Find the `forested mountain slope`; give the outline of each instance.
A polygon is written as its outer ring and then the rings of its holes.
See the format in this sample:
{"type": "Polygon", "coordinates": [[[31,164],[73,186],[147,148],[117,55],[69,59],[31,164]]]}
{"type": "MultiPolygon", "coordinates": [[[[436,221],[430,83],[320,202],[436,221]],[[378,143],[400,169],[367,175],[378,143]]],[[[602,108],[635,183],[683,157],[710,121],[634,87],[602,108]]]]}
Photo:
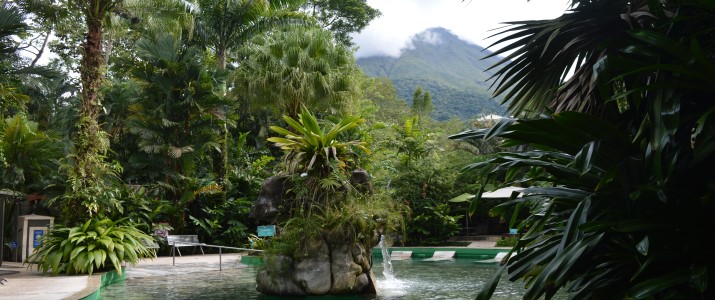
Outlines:
{"type": "Polygon", "coordinates": [[[493,99],[488,89],[491,82],[486,80],[492,75],[492,71],[485,71],[498,60],[496,58],[482,59],[491,52],[479,46],[462,40],[444,28],[431,28],[415,36],[399,57],[379,56],[367,57],[358,59],[358,64],[368,76],[389,78],[393,81],[399,97],[411,103],[412,94],[418,85],[431,93],[434,109],[431,116],[438,120],[446,120],[453,116],[463,119],[470,119],[480,115],[493,114],[501,114],[505,111],[503,107],[499,105],[501,99],[493,99]]]}

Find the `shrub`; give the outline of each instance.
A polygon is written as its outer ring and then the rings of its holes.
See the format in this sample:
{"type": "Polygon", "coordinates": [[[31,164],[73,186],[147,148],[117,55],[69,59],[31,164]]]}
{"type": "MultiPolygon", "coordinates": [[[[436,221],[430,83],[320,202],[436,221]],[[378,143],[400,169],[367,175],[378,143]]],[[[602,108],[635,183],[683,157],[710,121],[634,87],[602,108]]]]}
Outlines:
{"type": "Polygon", "coordinates": [[[70,275],[87,273],[91,275],[94,271],[106,270],[113,268],[121,275],[121,262],[127,262],[133,265],[141,258],[153,256],[152,252],[144,245],[143,241],[151,241],[152,237],[142,232],[124,219],[113,221],[109,219],[96,220],[92,218],[83,225],[75,227],[65,227],[61,225],[55,225],[41,240],[42,244],[28,257],[27,262],[36,262],[38,270],[42,270],[43,274],[51,270],[53,275],[64,273],[70,275]]]}
{"type": "Polygon", "coordinates": [[[503,237],[499,240],[497,241],[495,246],[498,247],[512,247],[516,246],[519,239],[520,238],[518,238],[514,236],[511,236],[507,237],[503,237]]]}

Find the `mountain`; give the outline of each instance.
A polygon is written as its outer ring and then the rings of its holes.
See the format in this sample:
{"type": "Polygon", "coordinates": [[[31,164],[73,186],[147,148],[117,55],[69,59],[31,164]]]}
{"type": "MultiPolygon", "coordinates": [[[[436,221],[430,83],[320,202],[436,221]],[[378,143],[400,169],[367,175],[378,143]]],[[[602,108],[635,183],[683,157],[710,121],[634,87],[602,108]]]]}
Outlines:
{"type": "Polygon", "coordinates": [[[445,28],[432,28],[414,36],[408,46],[404,49],[399,57],[377,56],[360,58],[356,61],[365,74],[372,77],[386,77],[392,80],[399,97],[405,99],[411,104],[413,91],[419,86],[431,93],[434,109],[431,117],[437,120],[445,120],[455,116],[465,120],[488,114],[503,114],[506,108],[499,104],[502,99],[493,99],[488,89],[491,82],[485,81],[494,73],[486,70],[500,58],[482,59],[491,53],[480,46],[461,40],[445,28]]]}

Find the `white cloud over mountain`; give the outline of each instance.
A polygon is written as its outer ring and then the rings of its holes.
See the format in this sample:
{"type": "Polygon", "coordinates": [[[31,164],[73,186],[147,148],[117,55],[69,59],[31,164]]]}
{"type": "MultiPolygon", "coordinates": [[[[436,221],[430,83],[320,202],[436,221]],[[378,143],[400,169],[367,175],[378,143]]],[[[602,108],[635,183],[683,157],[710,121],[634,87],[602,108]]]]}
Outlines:
{"type": "MultiPolygon", "coordinates": [[[[382,16],[372,21],[370,25],[360,33],[353,35],[353,40],[359,48],[356,53],[356,57],[379,56],[387,56],[398,57],[403,49],[411,48],[411,41],[413,37],[429,28],[442,27],[447,29],[464,40],[482,46],[488,46],[496,40],[488,39],[504,22],[521,20],[554,18],[562,14],[567,8],[567,1],[541,0],[502,0],[496,1],[488,0],[368,0],[369,5],[382,11],[382,16]]],[[[421,40],[434,43],[438,42],[438,36],[416,36],[421,40]]]]}

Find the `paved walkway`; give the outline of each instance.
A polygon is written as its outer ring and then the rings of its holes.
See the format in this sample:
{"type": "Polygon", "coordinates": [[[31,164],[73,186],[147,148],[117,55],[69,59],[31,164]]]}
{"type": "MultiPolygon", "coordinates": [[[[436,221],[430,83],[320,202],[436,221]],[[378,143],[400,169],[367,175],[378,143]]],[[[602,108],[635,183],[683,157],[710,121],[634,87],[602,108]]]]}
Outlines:
{"type": "MultiPolygon", "coordinates": [[[[54,276],[48,275],[43,275],[34,268],[30,269],[16,262],[3,262],[0,272],[0,277],[6,279],[4,285],[0,285],[0,300],[29,300],[80,299],[92,293],[98,289],[101,283],[101,274],[96,273],[90,276],[84,275],[71,276],[63,275],[54,276]]],[[[197,255],[176,257],[175,265],[172,265],[172,257],[161,257],[151,260],[142,260],[135,266],[127,266],[125,271],[128,278],[192,273],[196,272],[219,271],[219,268],[226,269],[246,267],[240,263],[240,253],[222,254],[220,258],[218,254],[197,255]]]]}
{"type": "Polygon", "coordinates": [[[9,262],[4,262],[0,268],[0,277],[6,279],[0,287],[0,299],[6,300],[15,299],[29,300],[62,299],[72,299],[72,296],[88,287],[91,277],[97,276],[43,276],[35,269],[29,269],[19,263],[9,262]]]}
{"type": "Polygon", "coordinates": [[[495,246],[497,241],[502,237],[500,236],[486,236],[484,240],[474,241],[473,241],[466,247],[469,248],[499,248],[510,249],[510,247],[497,247],[495,246]]]}

